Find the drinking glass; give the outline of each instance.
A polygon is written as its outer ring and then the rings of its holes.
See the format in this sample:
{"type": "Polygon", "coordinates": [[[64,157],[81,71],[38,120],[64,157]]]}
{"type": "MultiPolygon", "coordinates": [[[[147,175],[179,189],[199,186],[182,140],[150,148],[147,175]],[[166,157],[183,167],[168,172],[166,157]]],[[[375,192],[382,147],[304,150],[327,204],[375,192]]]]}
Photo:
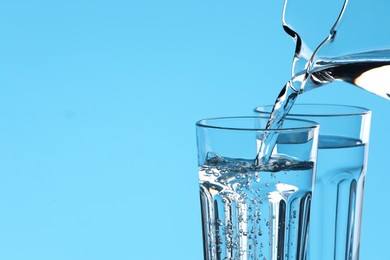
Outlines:
{"type": "MultiPolygon", "coordinates": [[[[371,113],[368,109],[359,107],[340,105],[306,104],[294,105],[289,114],[290,117],[312,120],[320,123],[320,129],[317,168],[310,221],[310,226],[307,259],[316,260],[359,260],[359,254],[364,186],[366,173],[371,113]]],[[[263,116],[270,114],[272,106],[261,106],[254,109],[257,114],[263,116]]]]}
{"type": "Polygon", "coordinates": [[[204,255],[204,260],[234,260],[265,259],[269,260],[286,259],[304,259],[306,244],[310,205],[314,179],[316,152],[318,141],[318,125],[312,121],[293,119],[287,119],[282,129],[264,129],[269,117],[228,117],[202,120],[196,123],[202,220],[204,255]],[[266,162],[256,162],[257,154],[265,138],[272,134],[278,135],[271,158],[266,162]]]}

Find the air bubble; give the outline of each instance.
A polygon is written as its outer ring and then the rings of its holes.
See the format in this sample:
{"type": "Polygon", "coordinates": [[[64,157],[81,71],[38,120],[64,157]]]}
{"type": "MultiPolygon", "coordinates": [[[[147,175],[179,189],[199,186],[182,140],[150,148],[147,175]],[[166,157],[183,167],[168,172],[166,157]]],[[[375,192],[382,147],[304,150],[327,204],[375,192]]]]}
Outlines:
{"type": "Polygon", "coordinates": [[[215,172],[211,169],[207,169],[205,172],[206,174],[211,175],[215,172]]]}

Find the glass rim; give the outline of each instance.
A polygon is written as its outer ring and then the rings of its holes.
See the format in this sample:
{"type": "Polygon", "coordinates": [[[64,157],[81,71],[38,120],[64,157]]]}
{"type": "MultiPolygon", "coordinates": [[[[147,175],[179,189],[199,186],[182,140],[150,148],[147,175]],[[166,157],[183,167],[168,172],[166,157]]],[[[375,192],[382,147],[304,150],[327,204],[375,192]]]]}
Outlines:
{"type": "Polygon", "coordinates": [[[206,124],[207,121],[225,120],[234,119],[269,119],[269,117],[263,116],[231,116],[227,117],[218,117],[208,118],[202,119],[196,122],[197,127],[213,129],[228,130],[242,131],[265,132],[277,131],[280,132],[290,132],[294,131],[305,130],[318,129],[320,124],[312,120],[293,118],[287,118],[284,120],[290,121],[294,121],[306,123],[306,125],[291,127],[271,128],[270,129],[257,127],[247,128],[249,127],[237,127],[219,126],[206,124]]]}
{"type": "MultiPolygon", "coordinates": [[[[318,107],[331,107],[342,108],[340,109],[346,108],[356,110],[351,112],[351,111],[347,112],[340,110],[340,112],[336,112],[310,113],[310,110],[306,113],[298,113],[294,112],[290,113],[286,116],[286,118],[293,117],[336,117],[357,116],[361,116],[369,114],[371,114],[371,110],[363,107],[351,105],[334,104],[316,103],[299,103],[293,105],[292,109],[295,107],[305,107],[303,106],[311,107],[309,106],[318,107]]],[[[253,110],[255,113],[262,114],[270,115],[273,105],[264,105],[262,106],[256,106],[253,110]],[[271,108],[271,110],[269,111],[260,111],[257,109],[261,107],[266,108],[271,108]]]]}

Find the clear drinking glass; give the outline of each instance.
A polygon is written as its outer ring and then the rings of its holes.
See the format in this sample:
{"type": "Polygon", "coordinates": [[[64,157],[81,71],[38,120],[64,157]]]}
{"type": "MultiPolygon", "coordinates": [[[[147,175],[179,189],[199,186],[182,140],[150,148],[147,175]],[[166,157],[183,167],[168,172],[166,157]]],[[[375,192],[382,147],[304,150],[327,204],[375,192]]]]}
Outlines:
{"type": "Polygon", "coordinates": [[[316,153],[318,142],[318,124],[305,120],[287,119],[282,129],[273,129],[263,130],[269,117],[229,117],[202,120],[196,123],[202,222],[205,260],[234,260],[265,259],[269,260],[286,259],[303,259],[305,253],[310,204],[314,177],[316,153]],[[278,134],[277,143],[268,162],[256,163],[257,154],[265,136],[274,133],[278,134]]]}
{"type": "MultiPolygon", "coordinates": [[[[340,105],[302,104],[294,105],[289,114],[290,117],[312,120],[320,123],[320,130],[316,178],[311,211],[308,250],[308,260],[359,260],[360,237],[364,188],[366,173],[371,112],[365,108],[340,105]]],[[[269,116],[272,106],[262,106],[255,109],[256,113],[262,116],[269,116]]]]}

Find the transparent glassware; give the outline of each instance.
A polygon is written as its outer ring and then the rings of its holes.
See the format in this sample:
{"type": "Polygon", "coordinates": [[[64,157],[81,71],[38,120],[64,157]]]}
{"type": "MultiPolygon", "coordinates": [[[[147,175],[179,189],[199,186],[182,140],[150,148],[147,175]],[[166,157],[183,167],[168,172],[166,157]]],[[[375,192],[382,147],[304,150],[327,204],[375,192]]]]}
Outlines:
{"type": "Polygon", "coordinates": [[[296,49],[293,61],[292,78],[293,88],[301,93],[318,88],[335,81],[341,81],[350,83],[370,92],[385,98],[390,99],[390,44],[388,20],[388,13],[389,5],[387,0],[376,0],[372,1],[360,0],[295,1],[286,0],[283,15],[283,28],[296,41],[296,49]]]}
{"type": "MultiPolygon", "coordinates": [[[[366,175],[371,113],[368,109],[358,107],[339,105],[311,104],[297,104],[292,107],[288,117],[312,120],[318,122],[320,127],[317,168],[310,221],[308,249],[308,255],[306,259],[313,260],[359,260],[359,255],[364,187],[366,175]]],[[[256,114],[262,116],[269,116],[272,106],[260,106],[255,109],[256,114]]]]}
{"type": "Polygon", "coordinates": [[[196,125],[203,237],[204,251],[204,260],[228,259],[233,260],[266,259],[270,260],[285,259],[304,259],[306,248],[307,232],[311,199],[315,170],[316,152],[318,141],[318,124],[305,120],[287,119],[282,129],[264,129],[269,117],[230,117],[200,120],[196,125]],[[271,158],[267,163],[255,164],[255,160],[260,146],[265,136],[271,132],[277,132],[278,136],[277,142],[271,158]]]}

